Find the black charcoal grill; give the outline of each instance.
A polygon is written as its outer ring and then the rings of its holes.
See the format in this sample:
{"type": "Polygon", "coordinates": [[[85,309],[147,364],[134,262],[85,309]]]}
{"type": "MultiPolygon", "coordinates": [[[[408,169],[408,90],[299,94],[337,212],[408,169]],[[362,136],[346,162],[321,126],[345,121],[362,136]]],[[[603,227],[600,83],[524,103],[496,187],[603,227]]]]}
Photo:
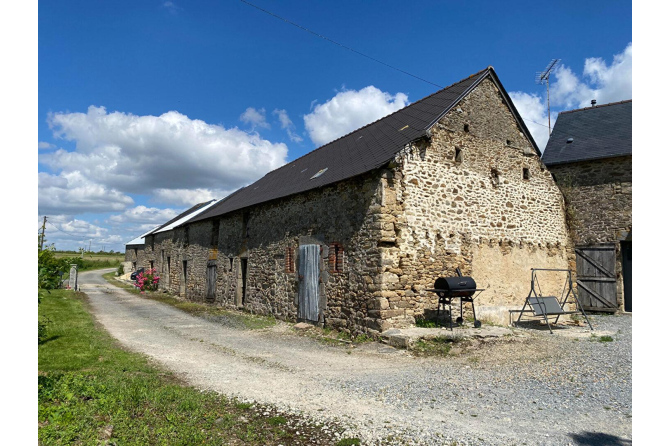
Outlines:
{"type": "Polygon", "coordinates": [[[439,277],[434,284],[434,289],[428,289],[427,291],[435,292],[438,296],[438,309],[437,314],[439,320],[440,309],[447,312],[450,327],[453,331],[452,307],[451,309],[452,299],[458,298],[460,302],[460,316],[456,319],[456,323],[460,325],[463,323],[463,303],[468,303],[472,304],[472,308],[474,320],[474,327],[477,328],[481,327],[481,322],[476,319],[474,304],[474,300],[484,289],[476,289],[476,283],[472,277],[462,276],[460,268],[455,269],[459,277],[439,277]]]}

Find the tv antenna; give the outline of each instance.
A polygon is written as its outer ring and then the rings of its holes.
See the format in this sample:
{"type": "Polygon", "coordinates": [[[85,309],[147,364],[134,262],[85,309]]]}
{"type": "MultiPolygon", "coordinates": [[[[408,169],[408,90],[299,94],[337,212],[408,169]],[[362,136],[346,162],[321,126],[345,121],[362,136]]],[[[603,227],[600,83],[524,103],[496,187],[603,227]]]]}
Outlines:
{"type": "Polygon", "coordinates": [[[550,111],[549,88],[549,79],[552,72],[557,66],[561,59],[552,59],[547,66],[544,71],[536,73],[536,84],[546,84],[547,92],[547,108],[548,112],[549,136],[551,135],[551,122],[550,111]]]}

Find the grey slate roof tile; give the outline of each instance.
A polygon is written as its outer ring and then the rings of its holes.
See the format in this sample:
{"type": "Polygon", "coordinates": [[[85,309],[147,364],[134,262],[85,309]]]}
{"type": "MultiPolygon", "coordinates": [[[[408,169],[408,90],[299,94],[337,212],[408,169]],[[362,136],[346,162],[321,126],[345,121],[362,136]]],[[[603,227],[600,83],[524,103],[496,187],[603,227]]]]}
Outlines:
{"type": "Polygon", "coordinates": [[[623,156],[632,154],[632,100],[618,102],[585,108],[560,113],[544,152],[542,159],[547,166],[575,162],[623,156]],[[573,141],[568,143],[570,137],[573,141]]]}

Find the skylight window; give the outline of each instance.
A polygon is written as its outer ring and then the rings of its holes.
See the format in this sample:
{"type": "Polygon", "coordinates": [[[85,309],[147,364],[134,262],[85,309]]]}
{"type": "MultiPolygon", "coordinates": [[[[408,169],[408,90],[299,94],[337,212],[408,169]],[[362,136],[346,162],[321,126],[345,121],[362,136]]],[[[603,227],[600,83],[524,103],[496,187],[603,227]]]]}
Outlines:
{"type": "Polygon", "coordinates": [[[323,168],[325,169],[322,169],[312,176],[310,179],[314,179],[319,177],[329,169],[327,168],[323,168]]]}

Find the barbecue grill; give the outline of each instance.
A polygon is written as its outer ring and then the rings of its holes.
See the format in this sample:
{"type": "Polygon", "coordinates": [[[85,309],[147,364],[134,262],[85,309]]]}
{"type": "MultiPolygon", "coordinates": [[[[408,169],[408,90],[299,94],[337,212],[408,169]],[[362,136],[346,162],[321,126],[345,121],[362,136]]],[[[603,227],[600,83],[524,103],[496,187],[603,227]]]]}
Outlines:
{"type": "Polygon", "coordinates": [[[455,269],[459,277],[439,277],[434,284],[434,289],[428,289],[427,291],[435,292],[438,296],[438,320],[440,313],[440,308],[447,313],[449,319],[450,329],[453,330],[452,307],[452,299],[458,298],[460,302],[460,316],[456,319],[456,323],[460,325],[463,323],[463,303],[471,303],[475,328],[481,327],[481,322],[476,319],[474,304],[474,299],[485,289],[476,289],[476,283],[472,277],[463,276],[459,268],[455,269]]]}

